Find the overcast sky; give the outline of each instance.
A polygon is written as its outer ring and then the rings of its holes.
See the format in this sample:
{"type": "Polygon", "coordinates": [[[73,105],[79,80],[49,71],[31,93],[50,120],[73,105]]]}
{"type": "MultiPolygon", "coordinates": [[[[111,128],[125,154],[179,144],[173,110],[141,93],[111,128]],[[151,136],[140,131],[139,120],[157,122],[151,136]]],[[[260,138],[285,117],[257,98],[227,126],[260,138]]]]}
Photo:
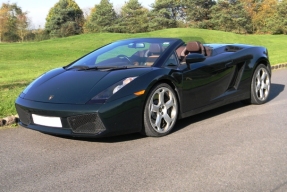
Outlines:
{"type": "MultiPolygon", "coordinates": [[[[18,6],[22,8],[22,11],[27,11],[28,13],[28,17],[31,19],[33,28],[38,28],[40,25],[42,29],[43,28],[45,24],[45,19],[49,11],[59,0],[10,0],[10,3],[17,3],[18,6]]],[[[75,0],[76,2],[83,11],[89,8],[93,8],[96,4],[99,4],[100,0],[75,0]]],[[[115,10],[119,10],[124,4],[128,0],[110,0],[111,3],[113,3],[115,10]]],[[[150,9],[149,5],[151,5],[156,0],[139,0],[139,2],[145,7],[150,9]]],[[[0,0],[1,4],[6,2],[7,4],[8,0],[0,0]]]]}

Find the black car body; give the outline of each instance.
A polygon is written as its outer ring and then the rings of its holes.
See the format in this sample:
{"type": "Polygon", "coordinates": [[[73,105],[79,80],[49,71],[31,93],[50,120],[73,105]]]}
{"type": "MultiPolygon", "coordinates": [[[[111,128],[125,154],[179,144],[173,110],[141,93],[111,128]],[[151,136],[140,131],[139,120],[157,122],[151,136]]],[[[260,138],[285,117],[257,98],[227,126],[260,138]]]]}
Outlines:
{"type": "Polygon", "coordinates": [[[267,49],[263,47],[239,44],[202,44],[198,42],[190,42],[186,44],[180,39],[164,38],[138,38],[119,41],[109,44],[90,53],[67,66],[49,71],[38,78],[27,87],[16,100],[16,108],[20,118],[20,125],[24,127],[47,133],[85,137],[102,137],[137,132],[141,132],[149,136],[162,136],[168,134],[174,126],[177,119],[186,117],[237,101],[243,101],[256,104],[265,103],[269,95],[271,82],[271,71],[267,49]]]}

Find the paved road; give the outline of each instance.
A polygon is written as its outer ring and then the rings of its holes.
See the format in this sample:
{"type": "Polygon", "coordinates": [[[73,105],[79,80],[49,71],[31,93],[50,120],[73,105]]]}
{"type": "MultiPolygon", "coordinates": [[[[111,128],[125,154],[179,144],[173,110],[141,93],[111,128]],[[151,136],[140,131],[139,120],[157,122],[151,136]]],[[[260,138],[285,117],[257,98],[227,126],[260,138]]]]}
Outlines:
{"type": "Polygon", "coordinates": [[[269,102],[262,106],[244,105],[237,103],[179,121],[174,132],[164,138],[144,138],[137,134],[105,139],[85,140],[57,137],[22,128],[0,130],[0,191],[134,191],[253,191],[283,191],[287,191],[287,93],[285,86],[287,79],[287,70],[278,70],[273,73],[271,98],[269,102]]]}

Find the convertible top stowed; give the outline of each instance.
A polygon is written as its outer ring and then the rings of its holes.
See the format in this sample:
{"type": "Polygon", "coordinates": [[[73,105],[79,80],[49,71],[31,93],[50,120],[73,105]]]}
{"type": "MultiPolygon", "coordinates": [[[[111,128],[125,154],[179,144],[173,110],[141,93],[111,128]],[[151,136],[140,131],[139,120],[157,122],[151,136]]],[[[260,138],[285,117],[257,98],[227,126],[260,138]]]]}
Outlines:
{"type": "Polygon", "coordinates": [[[47,72],[31,83],[19,96],[16,101],[16,108],[20,118],[20,125],[27,128],[47,133],[83,137],[102,137],[137,132],[150,136],[158,137],[166,135],[171,132],[176,124],[177,119],[186,117],[237,101],[241,101],[245,103],[260,104],[267,102],[271,84],[271,69],[268,57],[268,50],[264,47],[240,44],[209,44],[197,41],[190,41],[186,43],[180,39],[172,38],[133,38],[114,42],[95,50],[70,64],[47,72]]]}

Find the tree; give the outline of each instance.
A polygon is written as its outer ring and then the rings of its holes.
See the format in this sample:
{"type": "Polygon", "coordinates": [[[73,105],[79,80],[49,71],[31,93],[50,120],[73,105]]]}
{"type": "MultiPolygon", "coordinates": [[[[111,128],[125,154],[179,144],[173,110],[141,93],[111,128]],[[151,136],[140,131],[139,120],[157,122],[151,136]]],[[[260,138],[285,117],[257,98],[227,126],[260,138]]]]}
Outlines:
{"type": "Polygon", "coordinates": [[[252,30],[254,33],[257,32],[266,32],[267,22],[269,19],[275,15],[277,3],[279,1],[275,0],[240,0],[242,3],[250,18],[251,18],[252,24],[252,30]]]}
{"type": "Polygon", "coordinates": [[[212,16],[211,23],[213,24],[213,28],[219,30],[230,31],[228,32],[236,31],[236,29],[239,34],[243,29],[245,33],[251,31],[250,27],[251,21],[251,20],[243,6],[240,1],[233,1],[229,2],[228,0],[219,0],[217,4],[212,7],[211,12],[211,18],[212,16]]]}
{"type": "Polygon", "coordinates": [[[284,0],[279,2],[276,8],[276,12],[275,12],[274,16],[268,18],[267,22],[267,26],[271,33],[274,34],[283,34],[281,33],[287,34],[287,17],[286,19],[287,11],[287,0],[284,0]]]}
{"type": "Polygon", "coordinates": [[[149,15],[150,20],[149,25],[149,30],[154,31],[152,30],[156,30],[168,28],[173,28],[177,27],[177,21],[180,20],[184,20],[184,12],[180,0],[157,0],[151,5],[152,9],[149,15]]]}
{"type": "Polygon", "coordinates": [[[117,17],[116,13],[113,7],[113,4],[108,1],[110,0],[101,0],[100,4],[96,5],[95,6],[92,10],[90,17],[89,15],[85,24],[85,31],[88,32],[114,32],[114,24],[116,23],[117,17]]]}
{"type": "Polygon", "coordinates": [[[117,27],[117,31],[120,32],[129,33],[133,33],[146,32],[148,29],[148,16],[147,18],[148,13],[148,9],[144,8],[138,1],[139,0],[128,0],[130,1],[126,2],[121,11],[119,23],[117,27]]]}
{"type": "Polygon", "coordinates": [[[211,9],[215,4],[216,6],[216,1],[212,0],[191,0],[193,1],[188,0],[184,0],[186,6],[186,10],[187,20],[190,24],[190,25],[195,26],[201,28],[209,28],[209,24],[208,23],[211,18],[211,9]]]}
{"type": "Polygon", "coordinates": [[[6,27],[8,20],[9,16],[8,18],[8,12],[9,10],[7,6],[6,7],[4,3],[3,3],[1,8],[0,9],[0,42],[2,42],[2,37],[3,35],[6,31],[7,30],[6,27]]]}
{"type": "Polygon", "coordinates": [[[46,29],[47,30],[51,37],[63,37],[67,36],[80,34],[83,32],[83,28],[84,20],[83,11],[82,11],[74,0],[59,0],[59,2],[55,4],[55,6],[51,8],[46,18],[45,30],[46,29]]]}
{"type": "Polygon", "coordinates": [[[28,30],[27,30],[29,23],[27,17],[28,16],[24,13],[20,14],[17,17],[17,29],[18,27],[17,33],[19,37],[20,37],[22,42],[24,41],[24,37],[28,34],[28,30]]]}
{"type": "Polygon", "coordinates": [[[277,0],[265,0],[261,2],[260,1],[260,6],[259,6],[257,14],[255,16],[252,21],[253,21],[253,23],[256,28],[257,32],[261,32],[268,33],[269,31],[268,27],[267,26],[267,22],[269,18],[274,16],[276,12],[277,0]]]}
{"type": "Polygon", "coordinates": [[[7,3],[3,3],[0,9],[0,41],[5,40],[3,41],[13,42],[17,41],[20,39],[24,38],[25,34],[26,31],[29,24],[27,17],[27,12],[23,12],[21,8],[16,3],[10,4],[9,2],[7,3]],[[19,34],[23,34],[24,35],[20,38],[19,34]]]}

